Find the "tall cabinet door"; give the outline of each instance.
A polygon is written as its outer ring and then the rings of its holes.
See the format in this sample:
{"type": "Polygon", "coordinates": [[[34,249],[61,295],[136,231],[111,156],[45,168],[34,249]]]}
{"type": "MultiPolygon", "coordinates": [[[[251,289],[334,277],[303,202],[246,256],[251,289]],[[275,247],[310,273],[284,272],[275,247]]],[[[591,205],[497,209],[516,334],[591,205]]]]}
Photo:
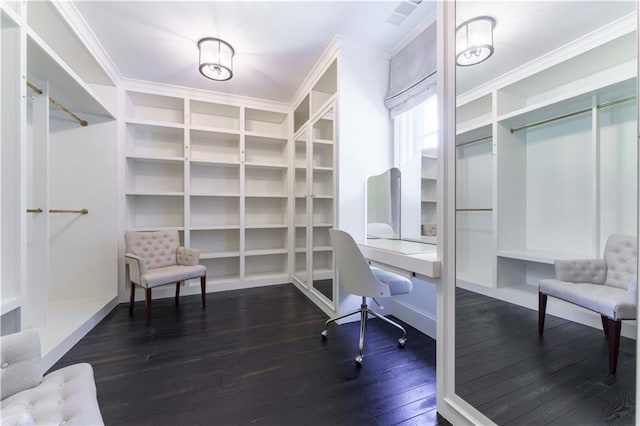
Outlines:
{"type": "Polygon", "coordinates": [[[334,278],[334,257],[329,238],[329,229],[334,227],[335,221],[335,143],[335,104],[331,104],[312,122],[309,146],[311,150],[309,157],[310,163],[308,168],[310,188],[309,206],[310,227],[308,231],[309,247],[309,267],[312,277],[312,287],[321,297],[325,297],[332,305],[335,297],[334,278]]]}
{"type": "Polygon", "coordinates": [[[294,260],[293,277],[302,285],[306,288],[310,286],[307,275],[308,259],[308,225],[309,221],[308,216],[308,210],[309,191],[307,178],[309,174],[307,166],[309,161],[308,136],[306,125],[297,134],[294,138],[294,167],[295,171],[294,176],[294,232],[293,230],[295,253],[294,260]]]}

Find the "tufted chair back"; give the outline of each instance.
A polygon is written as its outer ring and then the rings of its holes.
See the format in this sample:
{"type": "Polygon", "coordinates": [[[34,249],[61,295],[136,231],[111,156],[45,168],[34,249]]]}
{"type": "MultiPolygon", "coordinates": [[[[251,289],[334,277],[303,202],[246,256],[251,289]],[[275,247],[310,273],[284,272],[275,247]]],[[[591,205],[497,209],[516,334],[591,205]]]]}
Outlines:
{"type": "Polygon", "coordinates": [[[126,231],[125,238],[126,252],[132,253],[145,259],[149,269],[153,269],[177,264],[177,250],[180,244],[178,230],[164,230],[162,231],[141,232],[135,231],[126,231]]]}
{"type": "Polygon", "coordinates": [[[611,234],[607,240],[603,256],[607,266],[605,285],[619,288],[627,290],[633,276],[637,275],[637,244],[636,237],[627,235],[617,234],[611,234]]]}

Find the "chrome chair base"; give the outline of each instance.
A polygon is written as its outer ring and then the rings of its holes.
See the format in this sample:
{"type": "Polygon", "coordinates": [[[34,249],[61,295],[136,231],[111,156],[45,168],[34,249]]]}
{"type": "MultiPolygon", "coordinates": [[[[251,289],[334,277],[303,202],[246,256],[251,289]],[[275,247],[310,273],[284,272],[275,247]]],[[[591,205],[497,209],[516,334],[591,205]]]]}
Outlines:
{"type": "Polygon", "coordinates": [[[362,303],[360,308],[330,319],[325,322],[325,327],[321,334],[322,339],[326,341],[328,337],[328,325],[331,323],[346,317],[359,313],[360,315],[360,329],[358,349],[358,354],[354,359],[358,367],[362,366],[363,358],[363,350],[365,329],[367,320],[369,314],[384,321],[389,324],[401,330],[404,335],[398,339],[398,344],[400,348],[404,348],[407,340],[406,335],[406,330],[399,324],[369,309],[366,301],[366,297],[362,297],[362,303]]]}

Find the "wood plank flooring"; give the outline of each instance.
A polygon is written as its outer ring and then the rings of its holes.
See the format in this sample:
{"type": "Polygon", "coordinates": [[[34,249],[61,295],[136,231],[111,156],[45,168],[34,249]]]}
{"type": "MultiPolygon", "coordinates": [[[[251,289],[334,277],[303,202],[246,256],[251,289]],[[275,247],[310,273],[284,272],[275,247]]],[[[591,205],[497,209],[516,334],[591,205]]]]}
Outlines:
{"type": "Polygon", "coordinates": [[[181,297],[179,306],[175,306],[172,299],[155,300],[153,306],[152,327],[145,327],[144,303],[136,303],[133,317],[128,316],[127,305],[120,305],[64,356],[52,369],[79,362],[87,362],[93,365],[101,411],[106,425],[425,425],[448,424],[436,411],[435,341],[407,325],[408,341],[405,350],[397,347],[398,331],[376,319],[368,321],[363,368],[357,368],[353,360],[357,350],[358,322],[329,327],[329,340],[323,343],[320,337],[327,316],[291,284],[275,286],[207,294],[207,310],[201,310],[199,295],[181,297]]]}
{"type": "Polygon", "coordinates": [[[608,376],[608,346],[603,331],[547,315],[544,336],[540,339],[537,333],[537,312],[461,289],[456,290],[456,392],[499,425],[634,425],[635,377],[635,341],[621,337],[617,376],[608,376]]]}

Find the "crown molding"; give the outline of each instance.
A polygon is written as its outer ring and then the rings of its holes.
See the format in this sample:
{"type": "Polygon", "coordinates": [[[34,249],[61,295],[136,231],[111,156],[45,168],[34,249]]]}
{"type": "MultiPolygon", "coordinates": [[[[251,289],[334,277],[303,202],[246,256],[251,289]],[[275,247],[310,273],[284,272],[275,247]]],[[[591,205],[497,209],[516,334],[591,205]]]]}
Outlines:
{"type": "Polygon", "coordinates": [[[424,31],[432,25],[436,23],[437,19],[437,10],[435,10],[422,21],[398,43],[391,50],[391,56],[395,56],[403,49],[407,46],[417,37],[424,31]]]}

